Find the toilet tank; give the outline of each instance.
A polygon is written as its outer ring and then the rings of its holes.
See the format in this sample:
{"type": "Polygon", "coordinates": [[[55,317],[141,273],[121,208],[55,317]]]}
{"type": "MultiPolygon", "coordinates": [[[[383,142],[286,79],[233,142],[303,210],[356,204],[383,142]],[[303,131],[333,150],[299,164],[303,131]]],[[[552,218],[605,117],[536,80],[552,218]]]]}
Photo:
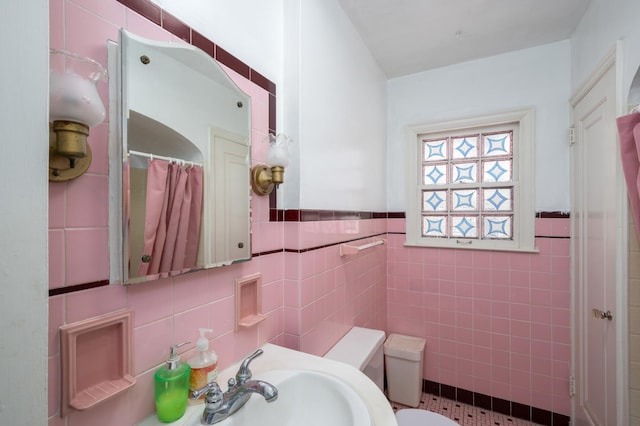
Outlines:
{"type": "Polygon", "coordinates": [[[330,359],[346,363],[360,370],[366,375],[383,391],[384,389],[384,365],[383,344],[385,339],[385,335],[384,331],[358,327],[354,327],[326,353],[324,357],[330,359]]]}

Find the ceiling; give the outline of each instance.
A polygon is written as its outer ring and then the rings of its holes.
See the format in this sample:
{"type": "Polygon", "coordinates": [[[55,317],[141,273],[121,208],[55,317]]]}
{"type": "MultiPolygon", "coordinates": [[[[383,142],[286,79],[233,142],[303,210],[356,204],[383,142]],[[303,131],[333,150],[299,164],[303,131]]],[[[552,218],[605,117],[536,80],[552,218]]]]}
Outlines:
{"type": "Polygon", "coordinates": [[[392,78],[462,62],[562,40],[569,38],[592,0],[338,0],[374,57],[388,78],[392,78]]]}

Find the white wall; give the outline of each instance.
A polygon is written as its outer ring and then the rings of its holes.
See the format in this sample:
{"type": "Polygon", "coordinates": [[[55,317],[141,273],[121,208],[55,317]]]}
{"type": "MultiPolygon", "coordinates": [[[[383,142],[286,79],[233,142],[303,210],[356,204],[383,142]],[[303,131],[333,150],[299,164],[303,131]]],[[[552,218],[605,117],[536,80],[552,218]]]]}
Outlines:
{"type": "MultiPolygon", "coordinates": [[[[307,0],[300,3],[298,16],[299,42],[298,50],[287,49],[284,54],[298,56],[298,78],[297,99],[289,97],[285,108],[299,108],[299,117],[300,183],[299,208],[312,209],[383,211],[386,207],[386,78],[336,0],[307,0]]],[[[296,208],[295,199],[291,205],[287,199],[287,207],[296,208]]]]}
{"type": "Polygon", "coordinates": [[[2,86],[0,100],[0,114],[3,124],[3,153],[0,159],[0,196],[2,201],[0,227],[0,322],[2,328],[0,335],[0,358],[2,362],[2,379],[0,383],[0,423],[8,425],[47,425],[47,386],[48,274],[47,269],[48,201],[48,27],[48,0],[31,0],[26,2],[4,2],[2,6],[3,24],[0,28],[0,39],[19,41],[4,43],[3,54],[4,60],[0,61],[0,79],[2,86]]]}
{"type": "Polygon", "coordinates": [[[388,85],[388,168],[390,172],[387,181],[388,211],[405,211],[405,149],[407,142],[405,136],[405,126],[434,122],[508,110],[531,106],[535,108],[535,176],[536,192],[535,205],[536,211],[566,211],[570,210],[569,181],[569,151],[568,140],[570,73],[570,44],[568,40],[437,69],[389,80],[388,85]]]}
{"type": "Polygon", "coordinates": [[[386,78],[374,60],[336,0],[253,0],[241,2],[234,1],[182,0],[152,0],[157,4],[188,24],[275,82],[277,86],[277,131],[287,133],[295,139],[292,149],[293,164],[285,172],[285,183],[279,190],[280,207],[314,209],[384,211],[386,207],[386,165],[385,161],[386,139],[386,78]]]}
{"type": "Polygon", "coordinates": [[[282,64],[281,48],[282,32],[282,0],[245,0],[241,1],[227,0],[150,0],[169,12],[188,25],[271,80],[277,83],[281,82],[282,64]]]}
{"type": "MultiPolygon", "coordinates": [[[[640,2],[636,0],[592,0],[591,4],[575,31],[571,39],[571,82],[572,92],[581,86],[589,76],[596,66],[615,45],[617,40],[623,40],[622,65],[622,80],[621,84],[623,103],[626,103],[626,98],[637,70],[640,63],[640,2]]],[[[640,103],[640,96],[633,100],[636,103],[640,103]]]]}

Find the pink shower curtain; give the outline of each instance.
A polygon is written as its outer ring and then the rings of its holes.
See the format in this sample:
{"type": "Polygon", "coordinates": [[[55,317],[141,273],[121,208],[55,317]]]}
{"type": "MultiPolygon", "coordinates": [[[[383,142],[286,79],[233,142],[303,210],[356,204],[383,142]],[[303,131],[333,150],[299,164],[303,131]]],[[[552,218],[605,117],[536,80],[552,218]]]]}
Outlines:
{"type": "Polygon", "coordinates": [[[195,266],[200,232],[202,200],[202,167],[188,167],[162,160],[155,159],[148,162],[148,167],[143,257],[146,261],[141,262],[138,269],[138,276],[159,274],[167,276],[169,272],[187,270],[195,266]]]}
{"type": "Polygon", "coordinates": [[[622,165],[628,192],[630,204],[636,227],[639,240],[640,238],[640,113],[634,113],[617,118],[617,125],[619,134],[622,165]]]}

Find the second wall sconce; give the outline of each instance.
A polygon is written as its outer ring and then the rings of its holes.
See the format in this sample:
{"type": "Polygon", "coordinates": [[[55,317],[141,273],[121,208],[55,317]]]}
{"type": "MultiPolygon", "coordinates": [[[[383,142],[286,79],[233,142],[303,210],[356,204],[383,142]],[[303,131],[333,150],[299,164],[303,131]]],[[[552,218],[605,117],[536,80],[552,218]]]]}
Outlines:
{"type": "Polygon", "coordinates": [[[269,134],[267,138],[269,145],[266,157],[266,164],[259,164],[253,167],[251,171],[251,182],[254,192],[259,195],[266,195],[271,193],[275,187],[284,182],[284,169],[288,166],[290,161],[288,147],[292,140],[289,136],[282,134],[275,135],[269,134]]]}
{"type": "Polygon", "coordinates": [[[90,127],[96,126],[104,121],[106,115],[105,108],[97,91],[96,82],[107,79],[107,72],[100,64],[92,59],[80,56],[70,51],[51,49],[50,96],[50,116],[51,128],[49,144],[49,181],[67,181],[76,178],[84,173],[91,163],[91,150],[86,142],[90,127]]]}

